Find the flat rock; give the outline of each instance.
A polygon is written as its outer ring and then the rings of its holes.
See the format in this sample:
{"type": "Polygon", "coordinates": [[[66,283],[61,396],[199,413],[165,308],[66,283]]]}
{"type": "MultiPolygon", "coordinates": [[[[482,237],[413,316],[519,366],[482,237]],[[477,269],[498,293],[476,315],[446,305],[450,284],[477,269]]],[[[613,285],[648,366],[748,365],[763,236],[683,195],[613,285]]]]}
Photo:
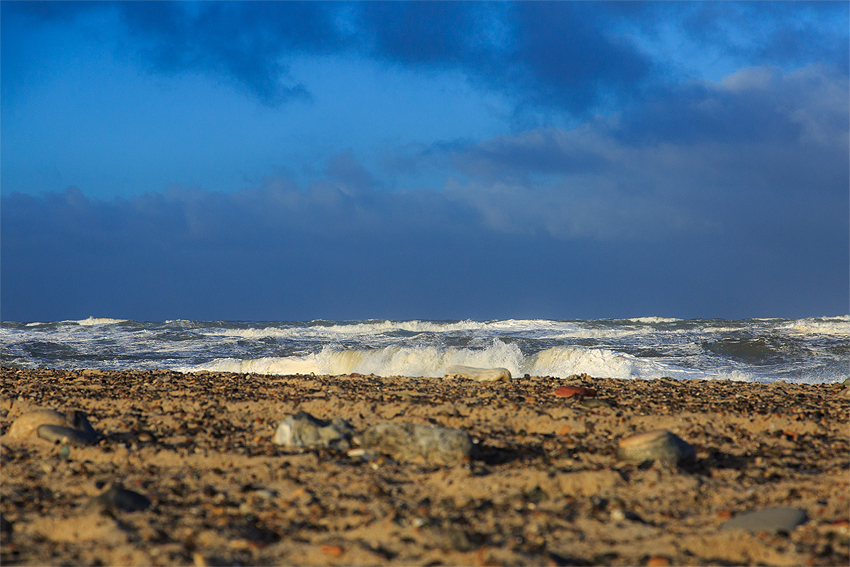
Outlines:
{"type": "Polygon", "coordinates": [[[495,368],[481,368],[459,365],[455,365],[448,368],[443,376],[446,378],[456,378],[472,380],[480,382],[491,382],[509,380],[512,378],[510,371],[504,368],[499,367],[495,368]]]}
{"type": "Polygon", "coordinates": [[[350,438],[354,431],[353,427],[345,420],[338,418],[328,421],[317,418],[306,412],[301,411],[296,414],[287,416],[278,426],[272,441],[277,444],[296,447],[325,447],[346,450],[350,448],[350,438]]]}
{"type": "Polygon", "coordinates": [[[594,397],[598,394],[595,389],[585,387],[568,385],[559,387],[554,391],[555,395],[561,397],[571,397],[575,396],[588,397],[594,397]]]}
{"type": "Polygon", "coordinates": [[[741,515],[722,524],[720,529],[743,529],[755,533],[761,532],[776,533],[781,531],[788,532],[809,520],[805,510],[789,507],[771,507],[741,515]]]}
{"type": "Polygon", "coordinates": [[[37,431],[37,436],[51,442],[61,442],[79,446],[89,445],[97,441],[97,434],[93,434],[68,427],[59,425],[46,424],[40,426],[37,431]]]}
{"type": "Polygon", "coordinates": [[[83,412],[74,410],[67,413],[63,413],[53,410],[36,410],[21,415],[13,423],[8,432],[9,437],[15,439],[22,439],[38,437],[54,442],[66,438],[74,444],[92,444],[99,438],[99,434],[94,429],[83,412]]]}
{"type": "Polygon", "coordinates": [[[694,459],[696,455],[695,449],[681,438],[667,430],[653,430],[628,437],[618,442],[617,456],[619,460],[641,462],[658,460],[670,464],[676,464],[694,459]]]}
{"type": "Polygon", "coordinates": [[[134,491],[123,488],[120,484],[115,483],[108,490],[91,500],[84,509],[89,512],[100,512],[120,510],[126,512],[132,512],[144,510],[151,506],[151,501],[143,495],[134,491]]]}
{"type": "Polygon", "coordinates": [[[363,448],[387,455],[400,462],[422,460],[428,463],[446,465],[456,464],[466,459],[470,458],[473,446],[472,440],[467,432],[455,429],[407,423],[384,423],[373,426],[363,433],[363,448]]]}

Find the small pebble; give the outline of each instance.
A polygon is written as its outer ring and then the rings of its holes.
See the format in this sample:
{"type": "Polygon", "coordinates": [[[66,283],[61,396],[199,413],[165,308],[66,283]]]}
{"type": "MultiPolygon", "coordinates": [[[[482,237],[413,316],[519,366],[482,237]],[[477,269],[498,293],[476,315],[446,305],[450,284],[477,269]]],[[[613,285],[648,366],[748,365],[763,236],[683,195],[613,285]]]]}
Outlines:
{"type": "Polygon", "coordinates": [[[343,551],[342,547],[331,545],[322,545],[320,549],[324,554],[332,556],[338,556],[342,555],[343,551]]]}
{"type": "Polygon", "coordinates": [[[670,464],[675,464],[694,459],[696,455],[695,449],[684,440],[667,430],[655,430],[635,435],[621,440],[618,442],[617,456],[619,460],[641,462],[658,460],[670,464]]]}
{"type": "Polygon", "coordinates": [[[588,408],[598,408],[596,407],[612,408],[613,406],[611,403],[605,400],[593,398],[594,399],[584,399],[581,401],[581,405],[588,408]]]}
{"type": "Polygon", "coordinates": [[[571,397],[575,396],[590,397],[595,397],[597,393],[595,389],[577,386],[561,386],[554,390],[555,395],[561,397],[571,397]]]}

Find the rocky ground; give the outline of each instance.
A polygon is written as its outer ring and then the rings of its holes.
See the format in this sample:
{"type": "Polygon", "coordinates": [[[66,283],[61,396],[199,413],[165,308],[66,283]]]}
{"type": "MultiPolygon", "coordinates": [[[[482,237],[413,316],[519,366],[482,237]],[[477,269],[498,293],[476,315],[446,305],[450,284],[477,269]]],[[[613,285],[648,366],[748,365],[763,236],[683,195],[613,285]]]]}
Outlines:
{"type": "Polygon", "coordinates": [[[848,565],[850,440],[848,389],[839,384],[813,386],[725,382],[629,381],[578,376],[563,380],[533,376],[495,383],[418,378],[362,376],[269,376],[201,373],[29,370],[3,369],[0,386],[2,563],[34,565],[356,565],[848,565]],[[451,466],[413,459],[405,462],[359,450],[357,434],[348,448],[298,448],[273,444],[274,431],[283,418],[302,410],[322,419],[343,418],[359,433],[379,423],[403,422],[468,431],[474,445],[471,456],[451,466]],[[37,409],[82,410],[100,437],[90,445],[48,441],[33,434],[13,439],[8,430],[18,417],[37,409]],[[618,442],[640,432],[666,428],[694,447],[695,459],[677,465],[658,461],[630,462],[617,459],[618,442]],[[805,512],[805,522],[795,528],[729,529],[724,523],[780,505],[805,512]],[[578,396],[564,384],[594,389],[578,396]]]}

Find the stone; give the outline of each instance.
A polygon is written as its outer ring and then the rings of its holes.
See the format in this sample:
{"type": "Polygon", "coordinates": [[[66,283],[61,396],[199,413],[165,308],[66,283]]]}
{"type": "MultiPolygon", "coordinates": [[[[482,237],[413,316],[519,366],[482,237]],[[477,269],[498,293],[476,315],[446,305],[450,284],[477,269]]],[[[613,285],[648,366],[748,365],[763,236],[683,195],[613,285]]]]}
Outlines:
{"type": "Polygon", "coordinates": [[[808,516],[804,510],[790,507],[771,507],[741,515],[722,524],[720,529],[743,529],[755,533],[761,532],[776,533],[781,531],[790,532],[798,526],[808,521],[808,516]]]}
{"type": "Polygon", "coordinates": [[[151,506],[151,501],[143,495],[134,491],[125,489],[118,483],[114,483],[108,490],[91,500],[84,509],[89,512],[111,512],[117,510],[128,512],[143,511],[151,506]]]}
{"type": "Polygon", "coordinates": [[[349,449],[351,436],[354,432],[353,427],[346,421],[340,418],[336,418],[330,421],[319,419],[304,411],[300,411],[296,414],[287,416],[277,427],[273,440],[275,444],[297,447],[322,447],[343,450],[349,449]]]}
{"type": "Polygon", "coordinates": [[[444,374],[444,378],[455,378],[472,380],[480,382],[492,382],[510,380],[512,377],[510,371],[504,368],[499,367],[495,368],[481,368],[459,365],[455,365],[448,368],[444,374]]]}
{"type": "Polygon", "coordinates": [[[68,427],[57,425],[50,425],[46,424],[39,427],[37,431],[38,437],[54,443],[59,442],[80,446],[88,445],[94,443],[97,439],[96,435],[92,436],[85,432],[68,427]]]}
{"type": "Polygon", "coordinates": [[[52,410],[36,410],[20,415],[12,424],[7,433],[8,437],[14,439],[23,439],[35,436],[39,427],[43,425],[51,425],[66,426],[67,422],[65,414],[52,410]]]}
{"type": "Polygon", "coordinates": [[[570,386],[568,385],[559,387],[554,391],[555,395],[561,397],[571,397],[575,396],[588,397],[596,397],[596,390],[591,388],[576,386],[570,386]]]}
{"type": "Polygon", "coordinates": [[[656,430],[642,433],[620,440],[618,444],[617,455],[619,460],[641,462],[657,460],[669,464],[676,464],[694,459],[696,455],[695,449],[681,438],[667,430],[656,430]]]}
{"type": "Polygon", "coordinates": [[[608,408],[613,408],[613,404],[607,400],[597,399],[581,399],[581,405],[588,408],[601,408],[599,407],[608,408]]]}
{"type": "Polygon", "coordinates": [[[384,454],[397,461],[410,461],[423,460],[427,463],[442,465],[453,465],[471,457],[473,446],[471,438],[467,432],[455,429],[434,426],[394,422],[375,425],[364,432],[362,442],[363,448],[384,454]]]}
{"type": "Polygon", "coordinates": [[[36,436],[52,442],[67,440],[73,444],[80,445],[92,444],[98,440],[99,434],[94,429],[83,412],[74,410],[66,414],[52,410],[38,410],[23,414],[17,418],[10,428],[8,434],[10,438],[20,439],[29,438],[36,436]]]}

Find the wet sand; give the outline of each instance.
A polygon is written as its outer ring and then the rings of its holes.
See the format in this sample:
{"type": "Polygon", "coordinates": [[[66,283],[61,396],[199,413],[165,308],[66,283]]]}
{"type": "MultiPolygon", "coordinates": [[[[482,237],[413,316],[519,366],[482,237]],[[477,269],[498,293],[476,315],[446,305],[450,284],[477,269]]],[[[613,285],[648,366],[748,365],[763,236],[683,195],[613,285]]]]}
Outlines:
{"type": "Polygon", "coordinates": [[[848,565],[850,461],[849,390],[838,384],[814,386],[725,382],[629,381],[578,376],[567,379],[528,377],[497,383],[421,378],[361,376],[270,376],[209,373],[66,371],[3,369],[0,387],[2,564],[42,565],[848,565]],[[453,467],[365,458],[345,451],[283,447],[271,443],[277,424],[300,409],[322,419],[345,418],[358,432],[378,423],[401,421],[467,430],[476,444],[472,458],[453,467]],[[17,416],[38,409],[83,410],[102,439],[87,447],[67,446],[37,438],[11,439],[6,434],[17,416]],[[618,441],[635,433],[666,428],[695,447],[696,460],[680,465],[622,462],[615,457],[618,441]],[[746,513],[776,506],[804,509],[809,520],[793,530],[774,533],[721,529],[722,523],[746,513]],[[151,500],[145,511],[93,510],[86,505],[116,481],[151,500]],[[595,388],[596,397],[560,397],[554,391],[565,384],[595,388]]]}

